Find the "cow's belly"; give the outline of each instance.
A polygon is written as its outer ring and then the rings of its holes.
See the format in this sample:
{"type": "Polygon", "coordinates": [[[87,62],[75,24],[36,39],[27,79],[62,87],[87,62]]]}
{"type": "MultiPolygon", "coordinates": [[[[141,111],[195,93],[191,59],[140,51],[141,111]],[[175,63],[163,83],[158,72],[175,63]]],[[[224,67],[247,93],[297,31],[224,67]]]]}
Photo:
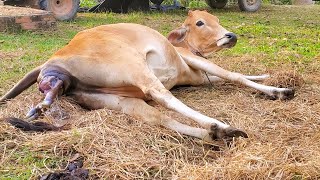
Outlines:
{"type": "Polygon", "coordinates": [[[178,60],[171,57],[165,56],[168,54],[156,51],[149,51],[146,56],[146,58],[147,64],[149,68],[153,73],[161,82],[167,89],[170,89],[177,84],[180,71],[179,63],[177,63],[178,60]]]}

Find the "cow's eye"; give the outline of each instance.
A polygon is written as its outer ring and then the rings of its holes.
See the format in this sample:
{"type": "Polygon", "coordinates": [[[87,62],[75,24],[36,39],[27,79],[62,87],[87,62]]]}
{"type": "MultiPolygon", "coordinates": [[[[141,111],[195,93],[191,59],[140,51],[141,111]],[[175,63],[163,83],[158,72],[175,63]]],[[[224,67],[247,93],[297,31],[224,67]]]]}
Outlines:
{"type": "Polygon", "coordinates": [[[199,26],[199,27],[204,25],[205,24],[201,21],[197,21],[196,25],[199,26]]]}

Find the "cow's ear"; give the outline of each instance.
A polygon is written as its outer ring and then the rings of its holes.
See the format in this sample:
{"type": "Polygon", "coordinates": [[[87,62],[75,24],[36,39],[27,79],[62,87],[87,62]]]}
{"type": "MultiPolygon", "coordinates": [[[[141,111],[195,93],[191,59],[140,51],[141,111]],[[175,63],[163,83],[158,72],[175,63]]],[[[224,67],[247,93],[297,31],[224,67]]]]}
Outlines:
{"type": "Polygon", "coordinates": [[[182,42],[182,40],[183,42],[187,34],[187,29],[183,27],[179,27],[181,28],[178,28],[170,32],[167,39],[173,44],[177,44],[182,42]]]}

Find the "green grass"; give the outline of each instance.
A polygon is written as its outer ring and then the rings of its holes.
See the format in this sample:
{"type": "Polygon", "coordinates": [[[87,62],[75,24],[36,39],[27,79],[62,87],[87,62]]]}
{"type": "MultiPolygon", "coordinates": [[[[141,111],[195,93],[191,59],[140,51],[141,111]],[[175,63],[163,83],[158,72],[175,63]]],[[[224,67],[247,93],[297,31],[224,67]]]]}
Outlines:
{"type": "Polygon", "coordinates": [[[80,7],[89,7],[90,8],[98,4],[97,1],[91,0],[81,0],[80,3],[80,7]]]}
{"type": "Polygon", "coordinates": [[[58,167],[60,164],[61,158],[56,158],[58,157],[53,158],[51,153],[49,156],[46,152],[34,152],[30,151],[27,147],[24,147],[13,153],[11,157],[7,157],[11,159],[10,163],[7,163],[6,167],[2,169],[1,168],[2,174],[1,176],[0,174],[0,179],[5,180],[17,180],[28,179],[32,176],[32,171],[38,168],[43,168],[47,167],[52,168],[60,168],[58,167]]]}
{"type": "MultiPolygon", "coordinates": [[[[288,64],[295,67],[302,73],[308,72],[315,65],[319,66],[320,62],[316,57],[319,57],[320,43],[320,17],[319,19],[320,6],[306,7],[272,6],[266,5],[259,11],[255,13],[249,13],[241,12],[236,8],[230,8],[222,10],[211,10],[209,11],[218,16],[222,24],[225,28],[238,34],[238,44],[232,49],[218,53],[223,58],[234,58],[246,56],[256,58],[265,66],[271,68],[275,68],[282,64],[288,64]]],[[[173,11],[175,12],[161,13],[157,12],[145,13],[136,12],[124,15],[111,13],[91,14],[79,14],[77,19],[72,22],[58,22],[57,30],[51,31],[30,32],[26,31],[11,33],[0,33],[0,58],[2,56],[0,70],[0,96],[4,94],[12,84],[22,77],[28,71],[44,62],[56,51],[67,43],[78,32],[82,30],[104,24],[127,22],[144,24],[153,28],[165,35],[173,29],[179,26],[184,20],[186,15],[186,11],[173,11]]],[[[0,179],[28,179],[31,175],[34,168],[43,168],[44,164],[43,159],[47,158],[46,165],[52,166],[56,166],[58,162],[64,160],[56,158],[51,152],[30,152],[26,146],[13,152],[12,157],[7,157],[11,160],[5,163],[6,168],[1,170],[0,174],[0,179]]]]}

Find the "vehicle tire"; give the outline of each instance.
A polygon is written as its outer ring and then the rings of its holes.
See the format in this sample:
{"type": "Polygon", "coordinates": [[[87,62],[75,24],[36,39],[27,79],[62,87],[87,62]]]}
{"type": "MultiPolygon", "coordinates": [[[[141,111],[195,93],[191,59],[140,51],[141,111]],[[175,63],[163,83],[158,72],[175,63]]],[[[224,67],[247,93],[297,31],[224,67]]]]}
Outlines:
{"type": "Polygon", "coordinates": [[[62,21],[67,20],[72,20],[76,17],[77,11],[79,8],[80,0],[41,0],[39,1],[40,9],[50,11],[54,14],[55,18],[62,21]]]}
{"type": "Polygon", "coordinates": [[[212,8],[217,9],[221,9],[225,7],[228,1],[229,0],[206,0],[206,3],[212,8]]]}
{"type": "Polygon", "coordinates": [[[238,0],[238,4],[241,11],[254,12],[258,10],[261,6],[262,2],[262,0],[238,0]]]}

